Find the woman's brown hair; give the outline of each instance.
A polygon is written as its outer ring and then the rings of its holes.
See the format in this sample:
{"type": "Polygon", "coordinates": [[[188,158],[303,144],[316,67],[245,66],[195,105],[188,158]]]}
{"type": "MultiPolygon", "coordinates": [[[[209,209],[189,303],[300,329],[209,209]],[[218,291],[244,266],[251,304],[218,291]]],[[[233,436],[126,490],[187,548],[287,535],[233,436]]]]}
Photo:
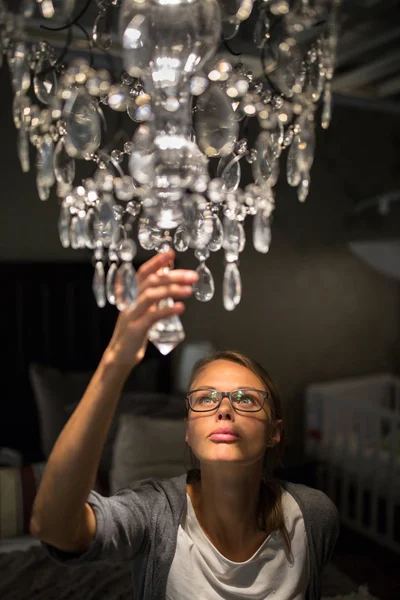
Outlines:
{"type": "MultiPolygon", "coordinates": [[[[275,467],[282,464],[282,459],[285,447],[285,434],[281,426],[281,438],[279,443],[274,447],[267,450],[264,457],[257,518],[260,529],[270,534],[274,531],[279,530],[283,538],[287,552],[291,554],[291,543],[289,534],[285,525],[281,499],[281,487],[278,480],[274,476],[275,467]]],[[[277,387],[266,370],[256,361],[237,351],[229,350],[222,350],[197,361],[192,370],[189,383],[189,390],[197,376],[206,366],[217,360],[227,360],[241,365],[249,369],[263,382],[271,397],[271,415],[273,420],[282,419],[281,397],[277,387]]],[[[189,482],[201,478],[201,471],[198,462],[189,446],[192,469],[188,470],[189,482]]]]}

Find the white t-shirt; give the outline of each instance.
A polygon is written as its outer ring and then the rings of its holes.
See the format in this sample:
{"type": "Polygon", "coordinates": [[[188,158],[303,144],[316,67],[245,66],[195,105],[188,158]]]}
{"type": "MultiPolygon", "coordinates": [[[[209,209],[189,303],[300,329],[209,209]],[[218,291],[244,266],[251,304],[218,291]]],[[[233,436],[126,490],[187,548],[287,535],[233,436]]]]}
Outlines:
{"type": "Polygon", "coordinates": [[[187,493],[187,514],[184,510],[178,532],[176,550],[167,581],[166,600],[192,600],[196,598],[203,600],[265,600],[271,596],[276,600],[304,600],[309,580],[308,547],[303,517],[300,508],[291,494],[282,489],[282,504],[286,526],[291,540],[292,553],[289,558],[286,553],[283,539],[279,531],[273,531],[249,560],[239,563],[227,559],[218,551],[204,533],[198,521],[190,498],[187,493]]]}

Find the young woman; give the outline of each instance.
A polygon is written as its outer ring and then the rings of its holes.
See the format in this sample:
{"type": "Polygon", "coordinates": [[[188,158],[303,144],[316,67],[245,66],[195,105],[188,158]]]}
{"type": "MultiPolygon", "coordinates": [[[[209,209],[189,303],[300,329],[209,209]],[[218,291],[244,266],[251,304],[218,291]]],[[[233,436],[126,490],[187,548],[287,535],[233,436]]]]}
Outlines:
{"type": "Polygon", "coordinates": [[[164,274],[159,270],[175,256],[172,252],[148,260],[138,271],[139,296],[134,308],[119,315],[112,338],[80,403],[58,438],[48,462],[35,502],[31,522],[31,533],[40,540],[55,561],[70,565],[100,560],[111,562],[130,561],[135,597],[145,600],[221,600],[248,599],[263,600],[273,595],[275,600],[318,600],[321,596],[321,577],[338,537],[339,521],[336,508],[324,493],[305,486],[275,480],[272,475],[274,465],[282,450],[284,441],[279,394],[268,374],[259,364],[236,352],[224,351],[197,363],[194,367],[187,396],[186,441],[200,466],[175,478],[142,480],[110,497],[104,497],[93,490],[99,460],[122,388],[131,369],[141,361],[146,350],[148,330],[157,319],[183,312],[183,303],[160,312],[157,301],[166,297],[184,298],[190,296],[197,273],[177,270],[164,274]]]}

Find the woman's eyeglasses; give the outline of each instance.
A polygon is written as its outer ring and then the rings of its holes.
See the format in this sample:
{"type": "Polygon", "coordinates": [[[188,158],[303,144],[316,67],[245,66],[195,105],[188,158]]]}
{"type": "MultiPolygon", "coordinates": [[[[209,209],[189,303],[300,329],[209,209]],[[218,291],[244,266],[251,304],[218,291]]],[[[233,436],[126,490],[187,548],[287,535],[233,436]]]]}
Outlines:
{"type": "Polygon", "coordinates": [[[224,397],[228,397],[234,409],[247,412],[259,412],[263,407],[265,400],[270,398],[269,392],[263,390],[259,390],[251,388],[243,388],[228,392],[223,392],[218,390],[206,388],[202,388],[189,391],[187,397],[191,410],[199,412],[204,412],[214,410],[219,407],[224,397]]]}

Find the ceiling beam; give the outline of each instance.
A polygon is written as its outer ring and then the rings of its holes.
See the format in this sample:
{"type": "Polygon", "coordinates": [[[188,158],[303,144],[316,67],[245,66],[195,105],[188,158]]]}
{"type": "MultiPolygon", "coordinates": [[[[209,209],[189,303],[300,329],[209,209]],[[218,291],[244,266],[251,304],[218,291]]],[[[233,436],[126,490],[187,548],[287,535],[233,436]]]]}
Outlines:
{"type": "MultiPolygon", "coordinates": [[[[340,47],[340,36],[339,38],[338,53],[337,55],[336,66],[341,67],[361,57],[368,52],[375,50],[400,38],[400,26],[392,29],[385,29],[383,33],[379,35],[373,35],[369,40],[364,40],[359,38],[357,39],[342,51],[340,47]]],[[[357,30],[353,33],[357,34],[357,30]]]]}
{"type": "Polygon", "coordinates": [[[400,63],[400,49],[389,53],[358,68],[353,69],[343,74],[336,75],[334,79],[334,83],[333,87],[335,91],[345,93],[357,88],[365,86],[394,73],[399,71],[400,63]]]}
{"type": "Polygon", "coordinates": [[[400,74],[396,76],[381,83],[376,86],[376,93],[378,97],[384,97],[393,96],[400,93],[400,74]]]}

